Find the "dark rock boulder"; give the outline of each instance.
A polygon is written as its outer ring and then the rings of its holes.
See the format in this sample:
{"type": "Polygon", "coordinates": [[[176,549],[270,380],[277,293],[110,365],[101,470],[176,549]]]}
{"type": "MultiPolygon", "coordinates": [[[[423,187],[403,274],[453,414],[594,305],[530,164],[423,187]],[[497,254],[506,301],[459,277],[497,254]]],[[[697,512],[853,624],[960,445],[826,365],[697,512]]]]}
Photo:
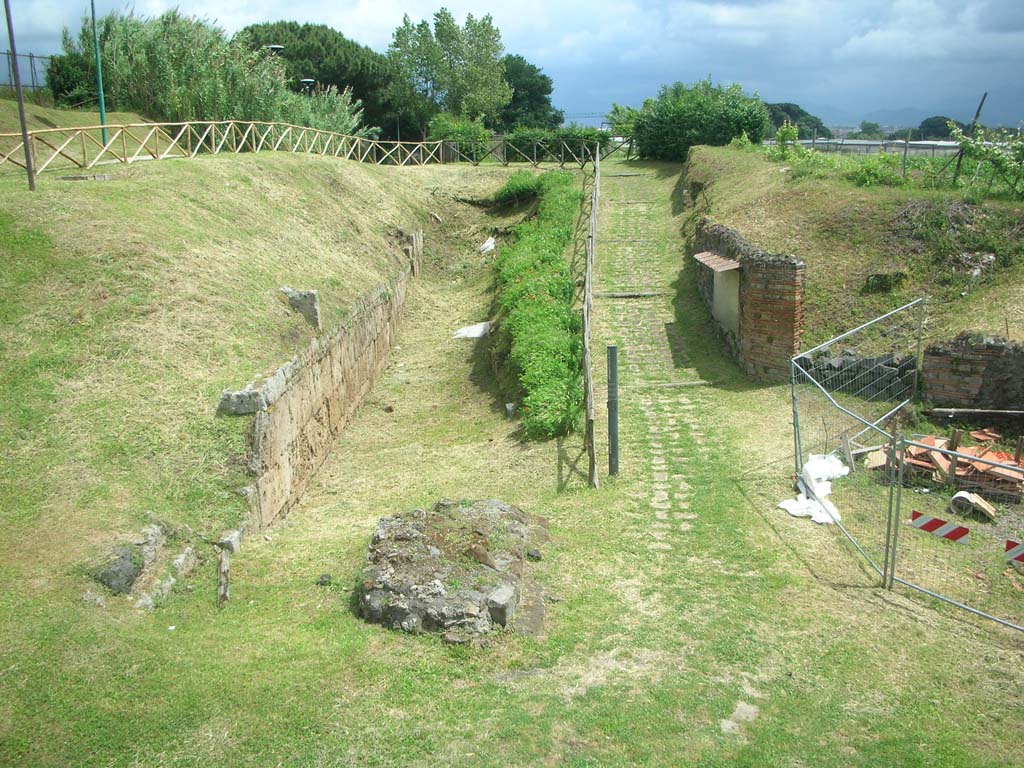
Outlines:
{"type": "MultiPolygon", "coordinates": [[[[515,629],[517,611],[529,592],[528,605],[543,605],[542,599],[525,572],[529,543],[547,538],[544,526],[515,507],[493,499],[473,502],[440,501],[429,511],[418,509],[381,519],[373,536],[357,593],[359,613],[368,621],[380,623],[389,628],[413,633],[438,631],[451,640],[456,637],[481,635],[497,629],[515,629]]],[[[537,623],[528,622],[533,630],[537,623]]]]}
{"type": "Polygon", "coordinates": [[[112,558],[98,573],[96,577],[99,582],[116,594],[126,594],[130,592],[135,581],[138,577],[142,570],[143,563],[141,554],[134,547],[124,546],[114,550],[112,558]]]}

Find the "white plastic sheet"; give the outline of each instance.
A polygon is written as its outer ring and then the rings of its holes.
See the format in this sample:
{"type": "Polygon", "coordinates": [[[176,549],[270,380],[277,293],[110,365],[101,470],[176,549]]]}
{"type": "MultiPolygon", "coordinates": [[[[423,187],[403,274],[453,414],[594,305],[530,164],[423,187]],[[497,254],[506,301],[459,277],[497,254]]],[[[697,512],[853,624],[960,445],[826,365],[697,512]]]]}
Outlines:
{"type": "Polygon", "coordinates": [[[479,248],[479,252],[483,254],[489,253],[495,249],[496,243],[494,237],[489,237],[479,248]]]}
{"type": "Polygon", "coordinates": [[[476,324],[463,327],[459,329],[454,333],[453,338],[458,339],[474,339],[483,337],[489,335],[490,324],[489,320],[476,324]]]}
{"type": "Polygon", "coordinates": [[[825,455],[811,454],[804,464],[798,484],[805,492],[799,493],[796,499],[786,499],[777,506],[795,517],[809,517],[815,522],[821,524],[831,524],[840,520],[838,509],[828,498],[832,490],[832,480],[846,476],[850,470],[836,455],[825,455]]]}

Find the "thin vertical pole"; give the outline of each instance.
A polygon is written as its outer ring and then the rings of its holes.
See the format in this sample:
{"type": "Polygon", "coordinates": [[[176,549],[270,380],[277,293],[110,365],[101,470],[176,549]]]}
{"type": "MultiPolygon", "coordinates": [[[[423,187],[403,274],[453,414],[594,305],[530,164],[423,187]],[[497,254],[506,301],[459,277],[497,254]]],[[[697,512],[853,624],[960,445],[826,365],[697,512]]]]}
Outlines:
{"type": "Polygon", "coordinates": [[[96,21],[95,0],[90,0],[91,4],[92,20],[92,27],[98,94],[102,141],[105,146],[107,142],[106,118],[105,101],[102,76],[102,68],[98,36],[96,21]]]}
{"type": "Polygon", "coordinates": [[[608,413],[609,467],[609,475],[617,475],[619,471],[619,423],[618,392],[618,358],[616,345],[607,345],[608,397],[607,405],[608,413]]]}
{"type": "Polygon", "coordinates": [[[10,50],[8,56],[11,66],[18,107],[21,130],[25,155],[25,165],[28,177],[29,191],[36,191],[34,167],[29,133],[27,127],[24,104],[17,59],[16,45],[10,0],[4,0],[7,25],[9,36],[10,50]]]}
{"type": "Polygon", "coordinates": [[[905,180],[907,172],[907,157],[908,153],[911,130],[908,128],[906,138],[904,144],[904,148],[902,160],[902,176],[905,180]]]}
{"type": "Polygon", "coordinates": [[[892,590],[894,583],[898,545],[898,536],[901,507],[901,498],[904,479],[905,452],[906,444],[901,438],[897,446],[896,457],[898,464],[898,476],[892,516],[893,523],[892,528],[892,540],[891,553],[888,559],[889,570],[887,586],[883,580],[883,585],[892,590]]]}
{"type": "Polygon", "coordinates": [[[887,587],[890,554],[892,549],[892,533],[896,478],[896,455],[897,437],[893,435],[889,443],[886,471],[889,485],[887,524],[885,537],[884,556],[881,587],[887,587]]]}
{"type": "Polygon", "coordinates": [[[799,476],[802,469],[802,453],[799,412],[798,406],[796,380],[797,376],[796,372],[797,368],[795,363],[791,360],[790,364],[791,378],[791,395],[793,416],[794,438],[795,475],[799,476]]]}
{"type": "Polygon", "coordinates": [[[922,298],[919,308],[916,348],[915,354],[913,382],[911,392],[911,397],[916,397],[918,393],[919,381],[920,373],[923,367],[922,353],[923,339],[923,326],[925,318],[926,302],[922,298]]]}

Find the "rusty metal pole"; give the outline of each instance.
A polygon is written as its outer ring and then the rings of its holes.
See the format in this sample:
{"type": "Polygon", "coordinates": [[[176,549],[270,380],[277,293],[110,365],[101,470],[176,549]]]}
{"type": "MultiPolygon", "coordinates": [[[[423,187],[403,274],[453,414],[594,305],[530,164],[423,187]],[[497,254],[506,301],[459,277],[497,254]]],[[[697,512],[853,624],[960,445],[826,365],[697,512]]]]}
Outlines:
{"type": "Polygon", "coordinates": [[[25,166],[28,177],[29,191],[35,191],[36,187],[29,133],[28,132],[19,70],[10,0],[4,0],[10,47],[10,55],[14,85],[19,112],[19,116],[25,154],[25,166]]]}

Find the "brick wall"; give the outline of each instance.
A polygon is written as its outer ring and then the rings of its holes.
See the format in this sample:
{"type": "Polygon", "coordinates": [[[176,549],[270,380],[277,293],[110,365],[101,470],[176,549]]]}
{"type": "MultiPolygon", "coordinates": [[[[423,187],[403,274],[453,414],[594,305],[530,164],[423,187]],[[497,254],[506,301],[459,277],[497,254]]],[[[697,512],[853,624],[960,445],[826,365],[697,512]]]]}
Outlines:
{"type": "MultiPolygon", "coordinates": [[[[736,230],[704,220],[698,222],[694,245],[696,251],[710,251],[740,262],[740,318],[738,339],[726,338],[727,344],[742,367],[750,376],[769,381],[781,381],[789,378],[789,360],[799,352],[804,324],[803,300],[805,276],[805,262],[791,255],[771,254],[752,246],[736,230]]],[[[698,263],[697,282],[699,293],[710,308],[712,269],[698,263]]]]}
{"type": "Polygon", "coordinates": [[[937,406],[1007,410],[1024,410],[1024,344],[1010,342],[1003,339],[965,331],[950,342],[931,345],[925,349],[922,369],[926,398],[937,406]]]}

